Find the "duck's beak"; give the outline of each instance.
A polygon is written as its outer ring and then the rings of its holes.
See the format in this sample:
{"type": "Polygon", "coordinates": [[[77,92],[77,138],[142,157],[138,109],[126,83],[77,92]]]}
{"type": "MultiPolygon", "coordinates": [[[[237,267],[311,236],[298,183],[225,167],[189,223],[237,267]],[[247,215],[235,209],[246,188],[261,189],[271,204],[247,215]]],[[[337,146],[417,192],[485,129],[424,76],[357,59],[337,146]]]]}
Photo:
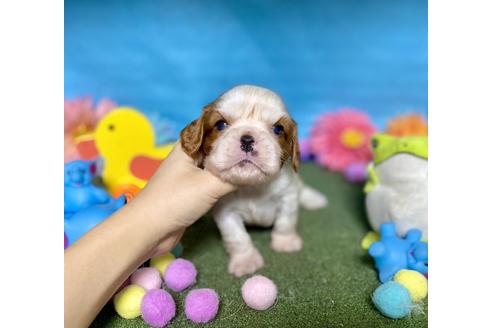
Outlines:
{"type": "Polygon", "coordinates": [[[87,160],[92,160],[99,156],[99,153],[96,146],[94,136],[93,134],[85,134],[80,136],[75,139],[76,147],[82,159],[87,160]]]}

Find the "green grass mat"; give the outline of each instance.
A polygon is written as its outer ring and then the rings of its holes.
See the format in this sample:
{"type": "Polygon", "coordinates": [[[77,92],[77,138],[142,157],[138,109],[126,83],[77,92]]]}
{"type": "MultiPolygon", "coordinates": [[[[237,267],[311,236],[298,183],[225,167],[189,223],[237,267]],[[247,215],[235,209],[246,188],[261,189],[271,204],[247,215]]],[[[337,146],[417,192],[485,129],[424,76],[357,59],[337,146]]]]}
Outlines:
{"type": "MultiPolygon", "coordinates": [[[[307,183],[327,194],[330,203],[327,208],[317,211],[300,210],[299,231],[304,240],[304,248],[301,252],[292,254],[278,254],[269,249],[269,229],[249,229],[253,241],[265,259],[266,266],[258,272],[270,278],[277,284],[279,291],[277,303],[266,311],[260,312],[250,309],[243,303],[240,293],[240,287],[246,278],[234,278],[227,273],[227,256],[223,248],[219,233],[209,214],[200,220],[186,232],[182,241],[185,250],[183,256],[193,262],[198,270],[198,282],[194,287],[214,288],[221,297],[220,310],[215,320],[205,327],[365,327],[427,327],[427,302],[415,314],[400,320],[394,320],[384,317],[373,307],[370,296],[379,284],[371,258],[360,247],[360,241],[368,230],[364,208],[362,186],[347,183],[342,176],[325,171],[311,163],[302,165],[301,173],[307,183]]],[[[148,327],[141,318],[126,320],[117,316],[111,303],[104,308],[91,327],[148,327]]],[[[185,317],[183,307],[185,293],[173,293],[177,306],[177,315],[168,327],[198,327],[185,317]]]]}

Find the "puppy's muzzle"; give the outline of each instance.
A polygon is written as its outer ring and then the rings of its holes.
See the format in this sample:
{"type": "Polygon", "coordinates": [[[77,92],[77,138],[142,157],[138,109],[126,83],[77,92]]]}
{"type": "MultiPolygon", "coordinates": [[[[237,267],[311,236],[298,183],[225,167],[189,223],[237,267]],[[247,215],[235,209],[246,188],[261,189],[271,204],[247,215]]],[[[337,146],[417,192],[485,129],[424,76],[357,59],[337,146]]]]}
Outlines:
{"type": "Polygon", "coordinates": [[[255,141],[253,137],[250,135],[246,134],[246,135],[241,136],[240,140],[241,146],[240,145],[241,150],[245,152],[246,153],[252,152],[254,150],[253,145],[255,141]]]}

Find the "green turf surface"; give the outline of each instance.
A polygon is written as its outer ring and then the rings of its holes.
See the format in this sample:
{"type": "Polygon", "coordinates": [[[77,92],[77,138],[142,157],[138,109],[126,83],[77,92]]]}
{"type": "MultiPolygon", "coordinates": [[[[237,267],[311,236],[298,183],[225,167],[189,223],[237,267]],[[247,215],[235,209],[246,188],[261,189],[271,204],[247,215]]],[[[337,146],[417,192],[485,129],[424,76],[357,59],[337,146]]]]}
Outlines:
{"type": "MultiPolygon", "coordinates": [[[[278,286],[279,293],[277,303],[267,311],[259,312],[248,308],[241,299],[240,287],[247,277],[235,278],[227,273],[227,256],[224,251],[219,233],[212,219],[209,215],[200,220],[187,231],[182,241],[185,250],[183,256],[195,264],[199,273],[196,288],[206,287],[215,289],[221,297],[221,304],[217,318],[205,326],[210,327],[405,327],[427,327],[427,302],[411,316],[400,320],[394,320],[383,317],[372,305],[370,295],[379,284],[371,258],[360,247],[360,241],[368,230],[363,202],[362,186],[347,183],[342,176],[328,172],[308,162],[302,166],[301,173],[307,183],[328,195],[330,204],[327,208],[317,211],[300,210],[299,231],[304,240],[304,250],[294,254],[278,254],[269,249],[269,229],[250,229],[251,238],[265,259],[266,266],[258,272],[272,279],[278,286]]],[[[125,320],[116,315],[112,303],[107,305],[94,322],[92,327],[148,327],[142,319],[125,320]]],[[[177,315],[168,327],[198,327],[185,317],[183,307],[184,293],[172,293],[177,303],[177,315]]]]}

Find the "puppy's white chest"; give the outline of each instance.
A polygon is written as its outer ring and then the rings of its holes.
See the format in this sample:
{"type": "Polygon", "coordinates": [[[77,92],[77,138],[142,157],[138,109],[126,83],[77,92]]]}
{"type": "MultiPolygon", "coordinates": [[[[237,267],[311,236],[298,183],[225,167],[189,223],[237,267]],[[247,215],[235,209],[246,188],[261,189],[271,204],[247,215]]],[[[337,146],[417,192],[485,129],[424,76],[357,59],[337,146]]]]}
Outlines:
{"type": "Polygon", "coordinates": [[[266,199],[258,198],[248,200],[243,204],[244,208],[240,210],[242,216],[245,223],[249,225],[254,225],[266,227],[272,226],[277,216],[278,210],[278,202],[275,202],[274,196],[266,199]]]}
{"type": "Polygon", "coordinates": [[[286,206],[286,200],[288,200],[288,206],[294,207],[298,207],[298,189],[299,191],[298,179],[290,166],[284,166],[278,176],[268,184],[256,187],[249,187],[241,188],[235,192],[226,196],[218,202],[214,209],[214,214],[216,221],[227,220],[228,217],[240,216],[240,219],[247,225],[252,225],[264,227],[269,227],[273,225],[281,212],[282,208],[286,206]]]}

